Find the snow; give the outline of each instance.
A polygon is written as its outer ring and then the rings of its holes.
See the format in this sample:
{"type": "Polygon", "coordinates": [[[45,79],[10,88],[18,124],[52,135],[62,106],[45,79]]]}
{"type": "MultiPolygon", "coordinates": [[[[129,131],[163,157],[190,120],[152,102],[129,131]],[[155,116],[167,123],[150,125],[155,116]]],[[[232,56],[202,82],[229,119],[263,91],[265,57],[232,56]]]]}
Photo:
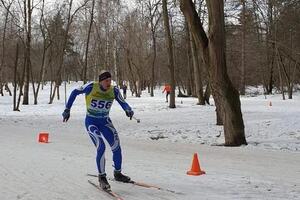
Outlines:
{"type": "MultiPolygon", "coordinates": [[[[231,148],[216,146],[224,142],[223,127],[215,125],[215,106],[196,106],[197,99],[193,98],[176,98],[176,109],[169,109],[161,89],[156,89],[154,97],[149,97],[148,93],[144,91],[141,98],[136,98],[128,94],[127,102],[134,108],[136,118],[141,119],[140,123],[128,119],[116,101],[113,106],[111,112],[111,118],[120,136],[123,154],[123,172],[135,180],[159,186],[166,189],[175,190],[178,194],[130,185],[111,182],[112,189],[126,200],[132,200],[143,199],[147,200],[160,199],[168,200],[231,199],[300,199],[300,116],[300,93],[295,93],[293,99],[283,101],[280,94],[266,96],[260,94],[260,89],[253,95],[241,97],[242,109],[244,119],[246,136],[249,145],[231,148]],[[194,151],[198,153],[201,167],[207,174],[199,176],[189,176],[185,174],[190,168],[194,151]]],[[[88,178],[97,182],[97,178],[87,177],[87,173],[96,174],[95,158],[95,149],[85,131],[84,122],[85,113],[84,96],[78,96],[72,108],[71,117],[68,123],[62,123],[61,114],[64,108],[64,99],[63,90],[61,100],[55,100],[53,104],[48,105],[49,85],[41,92],[38,105],[21,106],[21,112],[12,112],[12,98],[8,96],[0,97],[0,199],[7,200],[20,199],[24,200],[55,199],[74,200],[91,199],[111,199],[87,183],[88,178]],[[50,135],[50,144],[37,143],[38,132],[48,131],[50,135]]],[[[108,175],[112,176],[112,166],[111,153],[107,144],[106,153],[106,170],[108,175]]],[[[67,94],[81,83],[71,83],[67,88],[67,94]]]]}

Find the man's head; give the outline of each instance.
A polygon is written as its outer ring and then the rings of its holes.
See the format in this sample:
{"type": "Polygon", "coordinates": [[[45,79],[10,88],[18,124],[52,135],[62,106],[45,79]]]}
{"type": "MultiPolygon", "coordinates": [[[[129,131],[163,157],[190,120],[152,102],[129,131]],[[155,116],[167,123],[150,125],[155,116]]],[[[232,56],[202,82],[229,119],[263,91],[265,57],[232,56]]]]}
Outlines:
{"type": "Polygon", "coordinates": [[[100,85],[104,88],[103,89],[107,90],[111,85],[111,76],[110,72],[109,72],[106,70],[102,70],[100,73],[99,77],[99,81],[100,85]]]}

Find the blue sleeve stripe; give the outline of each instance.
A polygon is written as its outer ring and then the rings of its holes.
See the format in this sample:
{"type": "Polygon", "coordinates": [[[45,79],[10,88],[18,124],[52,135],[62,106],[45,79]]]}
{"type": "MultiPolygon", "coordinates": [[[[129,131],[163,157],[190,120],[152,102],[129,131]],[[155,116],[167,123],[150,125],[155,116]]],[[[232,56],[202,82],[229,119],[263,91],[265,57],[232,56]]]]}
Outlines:
{"type": "Polygon", "coordinates": [[[91,83],[86,83],[86,84],[76,89],[80,92],[82,92],[81,95],[82,93],[89,94],[87,93],[91,92],[93,86],[93,82],[89,82],[91,83]]]}
{"type": "Polygon", "coordinates": [[[126,103],[119,90],[117,87],[114,87],[114,90],[115,98],[121,106],[124,111],[129,110],[131,110],[131,107],[126,103]]]}
{"type": "Polygon", "coordinates": [[[71,109],[72,106],[77,96],[77,95],[82,94],[87,94],[91,92],[93,87],[93,83],[88,83],[76,89],[74,89],[70,95],[70,96],[66,105],[66,108],[71,109]]]}

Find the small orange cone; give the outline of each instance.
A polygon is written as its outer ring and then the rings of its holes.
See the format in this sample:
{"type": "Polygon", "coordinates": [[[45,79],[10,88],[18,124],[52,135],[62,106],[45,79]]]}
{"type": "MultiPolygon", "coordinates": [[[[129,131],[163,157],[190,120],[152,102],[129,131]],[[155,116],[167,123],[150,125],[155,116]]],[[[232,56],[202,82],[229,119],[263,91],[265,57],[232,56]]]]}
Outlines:
{"type": "Polygon", "coordinates": [[[272,106],[272,102],[270,100],[269,105],[270,106],[272,106]]]}
{"type": "Polygon", "coordinates": [[[38,142],[43,143],[48,143],[49,135],[50,134],[46,132],[43,132],[39,133],[39,135],[38,142]]]}
{"type": "Polygon", "coordinates": [[[197,153],[194,153],[192,165],[191,170],[187,172],[188,175],[192,175],[196,176],[200,175],[205,174],[205,171],[202,171],[200,167],[199,160],[198,162],[198,157],[197,153]]]}

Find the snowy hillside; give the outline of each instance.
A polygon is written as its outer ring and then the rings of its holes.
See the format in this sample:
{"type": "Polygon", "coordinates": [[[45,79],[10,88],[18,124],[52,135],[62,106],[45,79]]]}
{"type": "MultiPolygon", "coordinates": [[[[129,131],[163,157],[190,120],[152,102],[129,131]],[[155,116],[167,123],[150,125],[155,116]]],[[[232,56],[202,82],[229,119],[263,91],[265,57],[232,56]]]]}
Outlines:
{"type": "MultiPolygon", "coordinates": [[[[116,101],[113,106],[111,112],[111,117],[120,137],[124,156],[123,171],[135,180],[153,184],[166,189],[175,190],[179,194],[112,182],[112,189],[119,194],[126,200],[144,199],[149,200],[163,199],[167,200],[230,199],[300,199],[300,94],[295,94],[293,100],[282,101],[280,95],[250,97],[241,97],[242,109],[248,146],[230,148],[215,146],[224,142],[223,128],[215,125],[215,106],[197,106],[195,98],[176,98],[176,109],[169,109],[161,90],[157,89],[154,97],[150,97],[145,91],[140,98],[128,97],[127,102],[133,107],[136,117],[140,119],[141,123],[128,119],[116,101]],[[206,171],[206,175],[195,177],[187,176],[186,171],[190,168],[193,152],[198,153],[200,159],[201,167],[206,171]]],[[[95,150],[85,130],[84,123],[85,111],[84,96],[78,96],[73,106],[69,123],[62,123],[61,114],[64,108],[64,95],[60,101],[55,100],[54,104],[48,105],[49,87],[41,92],[38,105],[21,106],[21,112],[12,112],[12,98],[7,96],[0,98],[0,199],[6,200],[21,199],[35,200],[54,199],[77,200],[90,199],[111,199],[86,183],[88,179],[96,179],[86,176],[86,173],[97,173],[94,159],[95,150]],[[37,142],[38,132],[46,131],[50,133],[50,143],[42,144],[37,142]]],[[[112,171],[111,151],[106,147],[107,171],[111,177],[112,171]]],[[[79,85],[75,83],[68,86],[67,93],[79,85]]]]}

